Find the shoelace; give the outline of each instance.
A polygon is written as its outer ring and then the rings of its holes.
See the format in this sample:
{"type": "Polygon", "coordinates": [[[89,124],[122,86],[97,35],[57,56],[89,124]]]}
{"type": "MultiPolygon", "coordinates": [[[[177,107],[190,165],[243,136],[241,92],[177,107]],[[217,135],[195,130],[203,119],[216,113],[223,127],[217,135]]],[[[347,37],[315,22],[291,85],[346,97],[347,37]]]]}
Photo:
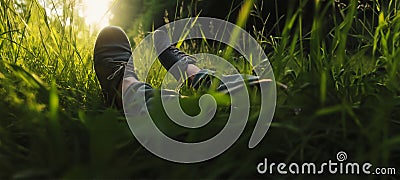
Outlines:
{"type": "Polygon", "coordinates": [[[112,63],[118,63],[120,64],[118,69],[111,74],[107,77],[107,80],[111,80],[115,78],[116,75],[117,77],[117,74],[127,66],[128,62],[124,61],[112,61],[112,63]]]}
{"type": "Polygon", "coordinates": [[[175,46],[171,46],[167,48],[170,49],[172,53],[180,58],[183,58],[188,57],[194,60],[195,59],[194,57],[187,54],[181,51],[177,48],[175,46]]]}

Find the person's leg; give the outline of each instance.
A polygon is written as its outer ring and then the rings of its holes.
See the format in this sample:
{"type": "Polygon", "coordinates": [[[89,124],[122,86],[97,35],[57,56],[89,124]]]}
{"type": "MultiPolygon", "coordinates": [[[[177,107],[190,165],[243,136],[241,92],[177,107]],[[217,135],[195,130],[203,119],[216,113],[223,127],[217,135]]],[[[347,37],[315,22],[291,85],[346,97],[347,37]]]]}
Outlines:
{"type": "MultiPolygon", "coordinates": [[[[151,98],[152,94],[152,87],[149,85],[140,81],[134,71],[134,65],[132,57],[131,45],[125,32],[119,27],[110,26],[101,30],[96,41],[94,51],[94,66],[96,74],[101,86],[104,97],[108,106],[122,109],[123,105],[122,98],[122,92],[125,92],[129,89],[136,91],[143,86],[147,94],[146,98],[151,98]],[[124,75],[125,68],[127,73],[124,75]]],[[[185,74],[188,76],[193,76],[201,70],[193,64],[188,64],[185,68],[185,74]]],[[[178,57],[173,56],[177,54],[168,54],[174,63],[180,60],[179,58],[187,55],[180,52],[178,57]]],[[[166,94],[172,95],[173,93],[168,90],[166,94]]],[[[160,42],[163,43],[170,43],[169,42],[160,42]]]]}
{"type": "Polygon", "coordinates": [[[133,77],[125,77],[121,82],[120,87],[121,85],[121,91],[123,92],[127,92],[125,91],[129,88],[128,87],[136,83],[139,83],[140,81],[133,77]]]}
{"type": "MultiPolygon", "coordinates": [[[[129,89],[136,91],[140,89],[146,91],[146,99],[152,97],[153,93],[152,87],[146,83],[140,82],[134,71],[134,68],[130,43],[122,28],[110,26],[103,29],[98,36],[94,50],[94,67],[107,103],[107,105],[116,107],[122,110],[122,92],[125,92],[129,89]],[[123,78],[125,69],[127,70],[125,76],[123,78]]],[[[178,80],[185,80],[188,76],[188,85],[196,88],[204,84],[211,83],[211,78],[212,72],[205,69],[201,69],[193,64],[197,61],[192,57],[181,51],[175,47],[170,45],[169,39],[166,33],[161,31],[155,31],[154,35],[154,39],[156,47],[156,51],[165,50],[159,54],[159,59],[162,65],[178,80]]],[[[234,75],[234,77],[229,76],[228,80],[232,81],[232,83],[240,82],[240,75],[234,75]]],[[[164,91],[168,95],[180,95],[169,91],[164,91]]],[[[219,89],[226,90],[226,86],[223,84],[219,85],[219,89]]],[[[251,76],[251,81],[257,81],[257,77],[251,76]]]]}
{"type": "Polygon", "coordinates": [[[200,72],[201,70],[200,68],[193,64],[189,64],[186,71],[188,76],[188,77],[192,77],[200,72]]]}
{"type": "MultiPolygon", "coordinates": [[[[122,81],[121,82],[120,87],[122,87],[122,92],[126,91],[129,86],[135,83],[141,82],[139,80],[134,77],[126,77],[122,79],[124,80],[122,81]]],[[[201,69],[195,65],[191,64],[189,64],[187,68],[186,72],[188,76],[188,77],[192,77],[200,72],[201,69]]]]}
{"type": "Polygon", "coordinates": [[[177,80],[184,80],[189,77],[192,77],[201,71],[202,70],[193,64],[197,63],[195,58],[181,51],[177,48],[171,44],[170,40],[166,32],[160,30],[156,30],[153,34],[153,38],[156,52],[159,54],[158,58],[160,62],[166,70],[170,72],[177,80]]]}
{"type": "MultiPolygon", "coordinates": [[[[160,30],[156,30],[153,34],[154,43],[156,51],[159,55],[158,59],[165,69],[169,71],[176,79],[181,81],[186,80],[188,85],[196,89],[203,87],[207,89],[211,86],[215,79],[214,72],[206,69],[201,69],[195,65],[197,59],[181,51],[177,48],[171,44],[170,40],[167,33],[160,30]]],[[[250,86],[258,86],[257,84],[260,82],[258,77],[250,75],[234,74],[236,75],[229,75],[223,76],[221,80],[216,81],[218,84],[214,86],[216,91],[227,93],[228,85],[232,89],[239,88],[244,85],[243,80],[250,86]],[[227,83],[221,83],[221,81],[225,82],[227,83]]]]}

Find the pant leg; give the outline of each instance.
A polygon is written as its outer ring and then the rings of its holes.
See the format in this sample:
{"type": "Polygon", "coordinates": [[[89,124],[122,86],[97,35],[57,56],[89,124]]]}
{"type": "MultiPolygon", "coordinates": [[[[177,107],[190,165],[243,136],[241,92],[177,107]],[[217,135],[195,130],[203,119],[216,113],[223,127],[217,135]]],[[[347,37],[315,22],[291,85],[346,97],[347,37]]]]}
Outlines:
{"type": "Polygon", "coordinates": [[[258,81],[260,80],[258,76],[255,76],[246,74],[242,74],[224,75],[219,79],[214,76],[215,72],[210,70],[204,69],[199,72],[199,73],[195,75],[193,79],[188,82],[187,84],[195,89],[204,88],[207,90],[212,90],[223,93],[227,94],[228,93],[228,88],[232,91],[239,89],[245,85],[249,85],[247,86],[252,87],[258,86],[258,81]],[[214,89],[209,89],[209,88],[213,88],[214,89]]]}
{"type": "Polygon", "coordinates": [[[137,115],[147,112],[152,108],[152,106],[155,96],[161,94],[166,98],[173,98],[177,96],[180,97],[180,94],[175,92],[176,91],[168,90],[159,90],[153,89],[151,85],[147,84],[148,83],[138,82],[140,83],[135,83],[129,86],[124,94],[123,100],[124,105],[124,109],[129,108],[129,111],[124,111],[127,112],[134,113],[137,115]]]}
{"type": "MultiPolygon", "coordinates": [[[[164,100],[175,98],[181,98],[182,96],[178,93],[174,91],[170,90],[159,90],[153,89],[151,85],[146,83],[140,82],[132,84],[128,87],[124,96],[124,108],[129,108],[129,112],[136,113],[132,115],[139,115],[146,112],[150,111],[154,104],[160,102],[154,102],[155,96],[160,96],[164,100]]],[[[243,81],[251,85],[252,82],[256,82],[259,77],[255,76],[239,74],[229,75],[224,76],[220,79],[217,79],[213,76],[214,72],[210,70],[204,69],[198,73],[191,79],[189,79],[187,83],[183,83],[195,89],[203,88],[206,90],[211,87],[216,88],[212,90],[214,90],[223,93],[233,93],[228,91],[228,88],[233,91],[236,89],[241,89],[244,85],[243,81]],[[214,86],[213,83],[217,83],[214,86]]]]}

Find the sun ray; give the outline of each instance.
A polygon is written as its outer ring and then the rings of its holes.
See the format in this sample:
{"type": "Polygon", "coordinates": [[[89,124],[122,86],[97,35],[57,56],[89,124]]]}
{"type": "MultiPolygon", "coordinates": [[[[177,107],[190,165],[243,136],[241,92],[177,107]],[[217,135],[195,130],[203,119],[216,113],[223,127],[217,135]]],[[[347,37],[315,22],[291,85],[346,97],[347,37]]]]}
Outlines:
{"type": "Polygon", "coordinates": [[[109,10],[113,0],[82,0],[82,10],[81,12],[82,16],[85,20],[86,24],[90,25],[88,26],[93,26],[97,28],[101,28],[106,26],[109,25],[109,21],[111,14],[109,10]]]}

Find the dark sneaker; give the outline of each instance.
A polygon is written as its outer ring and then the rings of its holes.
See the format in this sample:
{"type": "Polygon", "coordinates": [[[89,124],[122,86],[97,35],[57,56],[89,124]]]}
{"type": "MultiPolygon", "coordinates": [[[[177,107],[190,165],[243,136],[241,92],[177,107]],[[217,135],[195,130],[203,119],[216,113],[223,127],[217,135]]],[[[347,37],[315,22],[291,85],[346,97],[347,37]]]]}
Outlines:
{"type": "Polygon", "coordinates": [[[169,71],[176,79],[180,79],[182,73],[186,71],[188,64],[195,64],[197,60],[193,57],[181,51],[177,48],[175,46],[171,46],[171,43],[169,38],[166,32],[160,30],[156,30],[153,35],[154,39],[154,44],[156,51],[159,55],[158,59],[165,69],[169,71]]]}
{"type": "Polygon", "coordinates": [[[131,45],[124,31],[118,27],[110,26],[103,29],[99,34],[96,41],[94,51],[94,66],[98,80],[99,80],[106,102],[108,106],[113,107],[122,108],[121,91],[120,85],[122,79],[124,75],[125,68],[127,68],[127,72],[125,76],[131,76],[137,78],[137,77],[134,71],[133,61],[128,64],[128,62],[132,57],[131,45]]]}

